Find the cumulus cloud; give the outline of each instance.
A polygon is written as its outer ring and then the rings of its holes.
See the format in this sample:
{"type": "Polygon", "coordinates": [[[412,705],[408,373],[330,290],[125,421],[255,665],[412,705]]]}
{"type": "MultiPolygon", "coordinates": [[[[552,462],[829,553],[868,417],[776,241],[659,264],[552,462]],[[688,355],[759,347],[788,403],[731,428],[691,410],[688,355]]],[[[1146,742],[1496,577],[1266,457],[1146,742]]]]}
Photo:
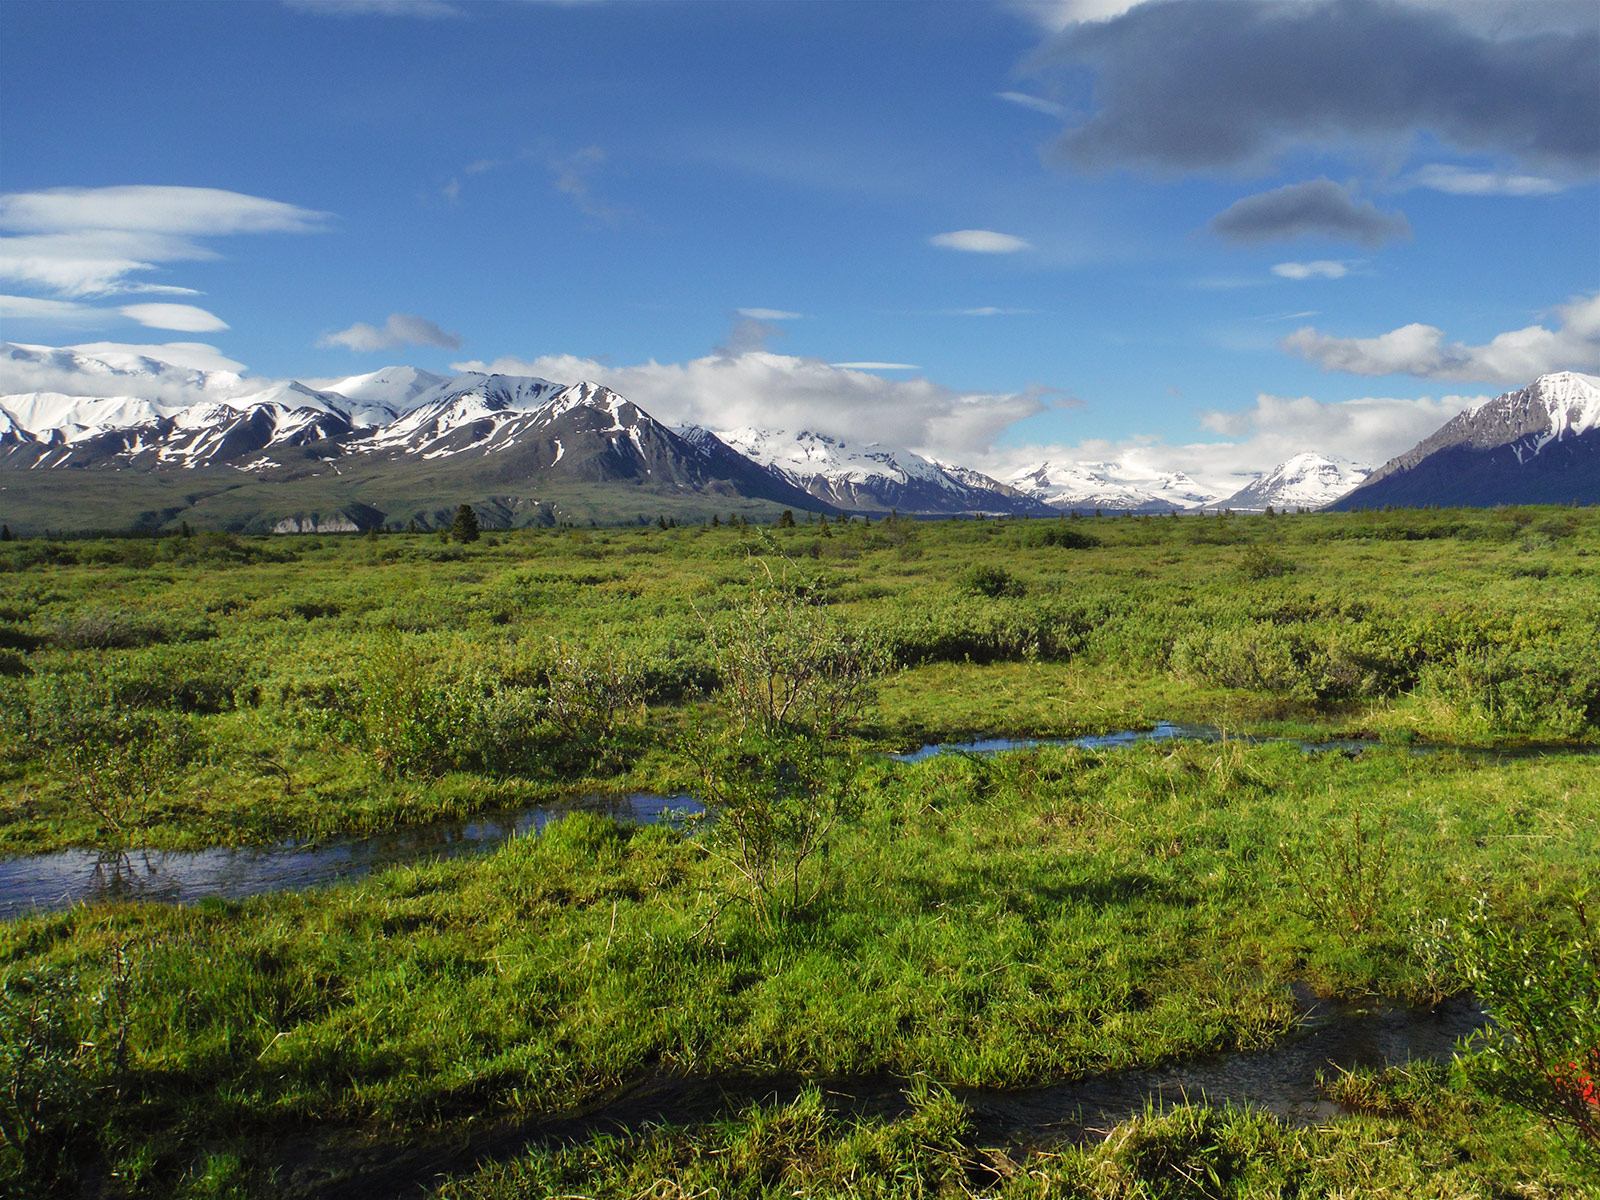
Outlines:
{"type": "Polygon", "coordinates": [[[1404,181],[1404,186],[1429,189],[1455,195],[1523,197],[1553,195],[1566,189],[1562,182],[1539,175],[1499,172],[1477,171],[1459,166],[1444,164],[1428,164],[1409,174],[1404,181]]]}
{"type": "Polygon", "coordinates": [[[1010,254],[1031,248],[1030,243],[1017,236],[986,230],[969,229],[946,232],[934,235],[927,240],[936,247],[974,253],[997,254],[1010,254]]]}
{"type": "MultiPolygon", "coordinates": [[[[753,350],[742,354],[709,356],[683,363],[616,366],[571,356],[546,356],[527,361],[513,358],[454,364],[453,369],[534,375],[558,381],[594,380],[616,390],[667,424],[691,422],[717,429],[746,426],[817,431],[862,442],[879,441],[961,461],[986,450],[1003,429],[1052,405],[1054,394],[1040,388],[1008,393],[962,392],[922,379],[890,379],[857,367],[832,365],[820,360],[753,350]]],[[[906,364],[884,364],[876,369],[912,369],[906,364]]]]}
{"type": "MultiPolygon", "coordinates": [[[[129,282],[126,276],[157,269],[161,263],[215,259],[217,253],[197,239],[247,234],[314,232],[326,228],[329,215],[277,201],[217,189],[157,186],[120,186],[93,189],[64,188],[0,196],[0,277],[48,289],[61,296],[80,297],[169,290],[166,285],[129,282]]],[[[191,289],[170,289],[183,295],[191,289]]]]}
{"type": "Polygon", "coordinates": [[[1442,329],[1416,322],[1372,338],[1342,338],[1321,334],[1312,326],[1302,327],[1279,343],[1284,350],[1316,363],[1326,369],[1361,375],[1407,374],[1417,377],[1523,386],[1541,374],[1564,370],[1600,372],[1600,293],[1552,310],[1559,321],[1555,330],[1538,324],[1500,334],[1482,346],[1446,342],[1442,329]]]}
{"type": "Polygon", "coordinates": [[[1349,267],[1345,262],[1334,260],[1317,260],[1308,262],[1285,262],[1274,265],[1271,269],[1273,274],[1284,278],[1296,280],[1317,279],[1336,279],[1345,277],[1349,272],[1349,267]]]}
{"type": "Polygon", "coordinates": [[[914,364],[868,361],[862,362],[843,362],[829,364],[835,368],[867,370],[915,370],[919,368],[914,364]]]}
{"type": "Polygon", "coordinates": [[[1451,395],[1415,398],[1372,397],[1329,403],[1309,397],[1291,398],[1262,393],[1248,409],[1202,412],[1200,428],[1225,439],[1174,444],[1147,438],[1116,440],[1092,439],[1073,444],[1031,445],[998,448],[970,463],[1002,480],[1042,461],[1108,463],[1129,477],[1151,479],[1178,471],[1222,495],[1232,494],[1254,477],[1301,452],[1314,451],[1374,467],[1407,450],[1463,410],[1483,401],[1487,397],[1451,395]]]}
{"type": "Polygon", "coordinates": [[[1459,5],[1378,3],[1371,0],[1185,0],[1139,4],[1107,19],[1068,24],[1039,57],[1039,64],[1092,71],[1097,109],[1061,137],[1055,151],[1062,160],[1086,167],[1137,166],[1166,170],[1240,168],[1271,160],[1293,147],[1407,142],[1422,133],[1458,150],[1508,156],[1520,165],[1567,175],[1591,176],[1600,166],[1600,124],[1593,120],[1593,98],[1600,93],[1600,36],[1590,6],[1587,20],[1484,22],[1462,20],[1459,5]]]}
{"type": "Polygon", "coordinates": [[[461,348],[463,340],[459,334],[446,332],[433,322],[419,316],[395,312],[389,316],[381,328],[365,322],[357,322],[345,330],[325,335],[318,340],[318,345],[325,348],[344,347],[359,353],[366,353],[412,345],[426,345],[454,351],[461,348]]]}
{"type": "Polygon", "coordinates": [[[1314,236],[1359,242],[1373,249],[1392,238],[1410,236],[1410,227],[1403,213],[1384,213],[1370,202],[1359,201],[1344,187],[1325,178],[1283,187],[1241,199],[1213,218],[1209,226],[1217,236],[1234,243],[1255,243],[1314,236]]]}

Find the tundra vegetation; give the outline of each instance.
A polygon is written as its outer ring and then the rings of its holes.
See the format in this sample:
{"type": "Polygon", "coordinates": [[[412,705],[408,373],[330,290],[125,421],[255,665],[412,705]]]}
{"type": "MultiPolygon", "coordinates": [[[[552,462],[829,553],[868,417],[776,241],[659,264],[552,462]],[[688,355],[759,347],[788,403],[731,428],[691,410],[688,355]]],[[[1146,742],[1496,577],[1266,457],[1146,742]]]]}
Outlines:
{"type": "Polygon", "coordinates": [[[694,792],[711,811],[691,828],[623,825],[583,810],[481,856],[395,868],[338,887],[187,905],[100,902],[0,923],[0,1177],[15,1194],[583,1196],[1589,1196],[1600,1186],[1595,1114],[1600,968],[1590,884],[1600,860],[1600,711],[1600,511],[1531,508],[1307,515],[684,526],[361,537],[20,539],[0,545],[0,853],[210,847],[385,830],[598,792],[694,792]],[[965,1089],[1018,1087],[1273,1045],[1296,1036],[1293,987],[1356,1002],[1384,996],[1423,1006],[1470,990],[1498,1021],[1451,1062],[1331,1073],[1323,1085],[1347,1119],[1299,1129],[1258,1110],[1155,1105],[1095,1134],[997,1130],[965,1089]],[[1209,723],[1226,738],[894,760],[883,752],[975,736],[1059,739],[1163,721],[1209,723]],[[891,1090],[895,1104],[850,1105],[863,1080],[891,1090]],[[638,1098],[675,1089],[699,1099],[656,1111],[638,1098]],[[1361,747],[1310,753],[1299,743],[1342,738],[1361,747]]]}

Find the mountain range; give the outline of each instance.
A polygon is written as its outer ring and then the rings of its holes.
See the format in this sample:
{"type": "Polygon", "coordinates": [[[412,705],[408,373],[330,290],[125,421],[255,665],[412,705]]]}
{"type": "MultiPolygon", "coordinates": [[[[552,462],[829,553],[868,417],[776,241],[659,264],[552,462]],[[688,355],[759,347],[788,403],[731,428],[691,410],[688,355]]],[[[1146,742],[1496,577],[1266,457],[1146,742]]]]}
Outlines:
{"type": "Polygon", "coordinates": [[[783,508],[939,515],[974,513],[1045,516],[1065,511],[1158,512],[1229,508],[1244,511],[1401,503],[1493,503],[1459,476],[1552,499],[1595,498],[1600,391],[1582,375],[1551,375],[1456,418],[1431,438],[1376,472],[1334,457],[1305,452],[1225,493],[1180,473],[1143,471],[1113,462],[1043,462],[1001,480],[901,448],[851,442],[814,430],[671,428],[601,384],[471,372],[447,378],[404,365],[329,381],[260,383],[225,370],[168,362],[118,347],[53,348],[0,343],[0,369],[57,388],[0,395],[0,514],[20,529],[157,528],[183,520],[254,530],[348,530],[383,524],[435,527],[466,500],[492,525],[549,524],[561,520],[644,521],[668,514],[702,520],[719,510],[771,517],[783,508]]]}

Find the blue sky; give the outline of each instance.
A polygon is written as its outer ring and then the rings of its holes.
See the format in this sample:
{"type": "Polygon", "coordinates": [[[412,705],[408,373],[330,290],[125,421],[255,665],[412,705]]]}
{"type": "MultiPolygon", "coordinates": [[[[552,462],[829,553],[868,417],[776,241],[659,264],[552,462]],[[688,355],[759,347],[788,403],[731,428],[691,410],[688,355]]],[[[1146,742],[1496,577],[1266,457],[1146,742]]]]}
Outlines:
{"type": "Polygon", "coordinates": [[[997,471],[1044,457],[1123,458],[1201,473],[1265,468],[1301,448],[1375,459],[1403,450],[1465,403],[1560,368],[1600,372],[1600,8],[1564,0],[1036,0],[1009,3],[333,0],[154,3],[9,0],[0,11],[0,336],[51,345],[204,343],[258,377],[328,379],[402,361],[443,373],[468,364],[606,381],[663,418],[812,427],[889,440],[997,471]]]}

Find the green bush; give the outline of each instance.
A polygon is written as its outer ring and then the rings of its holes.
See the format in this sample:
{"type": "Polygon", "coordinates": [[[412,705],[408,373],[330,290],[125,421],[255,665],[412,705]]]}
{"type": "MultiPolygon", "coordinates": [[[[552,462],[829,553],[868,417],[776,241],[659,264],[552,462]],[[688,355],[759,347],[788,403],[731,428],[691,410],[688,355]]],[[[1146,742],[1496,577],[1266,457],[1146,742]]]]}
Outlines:
{"type": "Polygon", "coordinates": [[[957,573],[955,583],[958,588],[971,594],[994,598],[1008,597],[1017,598],[1026,594],[1026,584],[1001,565],[973,565],[957,573]]]}

